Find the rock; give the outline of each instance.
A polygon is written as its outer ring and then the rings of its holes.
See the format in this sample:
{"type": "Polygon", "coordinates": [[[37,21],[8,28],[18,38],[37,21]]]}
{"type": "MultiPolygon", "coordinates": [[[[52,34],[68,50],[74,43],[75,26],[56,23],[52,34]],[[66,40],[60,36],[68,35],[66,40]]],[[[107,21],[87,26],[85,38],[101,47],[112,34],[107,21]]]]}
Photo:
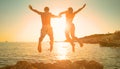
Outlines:
{"type": "Polygon", "coordinates": [[[97,62],[92,60],[93,61],[89,61],[86,66],[86,69],[103,69],[103,65],[97,62]]]}
{"type": "Polygon", "coordinates": [[[93,61],[80,60],[82,61],[76,61],[72,63],[70,60],[60,60],[56,61],[56,62],[52,64],[53,63],[45,63],[47,64],[41,63],[32,63],[25,61],[18,61],[15,65],[11,66],[8,66],[1,68],[0,69],[103,69],[103,65],[97,62],[92,60],[93,61]]]}
{"type": "Polygon", "coordinates": [[[54,64],[56,68],[57,67],[59,69],[71,69],[72,67],[72,62],[69,60],[60,60],[58,61],[54,64]]]}
{"type": "Polygon", "coordinates": [[[82,60],[80,61],[75,61],[73,64],[73,69],[85,69],[88,62],[86,60],[82,60]]]}
{"type": "Polygon", "coordinates": [[[40,69],[44,69],[45,68],[45,64],[43,63],[34,63],[32,64],[35,68],[40,69]]]}
{"type": "Polygon", "coordinates": [[[32,64],[26,61],[18,61],[20,62],[16,62],[18,63],[9,69],[38,69],[34,67],[33,68],[32,64]]]}

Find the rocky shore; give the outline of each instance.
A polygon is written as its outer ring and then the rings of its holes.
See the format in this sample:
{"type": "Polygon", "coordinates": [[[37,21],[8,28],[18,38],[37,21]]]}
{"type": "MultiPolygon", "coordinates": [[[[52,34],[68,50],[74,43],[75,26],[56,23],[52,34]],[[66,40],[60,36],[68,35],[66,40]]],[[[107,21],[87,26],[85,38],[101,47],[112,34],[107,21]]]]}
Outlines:
{"type": "Polygon", "coordinates": [[[54,63],[33,63],[26,61],[19,61],[14,65],[4,67],[0,68],[1,69],[103,69],[103,65],[93,60],[89,61],[84,60],[72,62],[69,60],[59,60],[54,63]]]}
{"type": "Polygon", "coordinates": [[[105,47],[120,47],[120,31],[115,31],[114,33],[100,34],[95,34],[87,36],[80,38],[79,38],[83,43],[96,44],[100,44],[100,46],[105,47]]]}
{"type": "Polygon", "coordinates": [[[120,47],[120,31],[117,31],[115,32],[111,35],[105,37],[100,40],[99,44],[102,46],[108,47],[106,46],[111,47],[120,47]]]}

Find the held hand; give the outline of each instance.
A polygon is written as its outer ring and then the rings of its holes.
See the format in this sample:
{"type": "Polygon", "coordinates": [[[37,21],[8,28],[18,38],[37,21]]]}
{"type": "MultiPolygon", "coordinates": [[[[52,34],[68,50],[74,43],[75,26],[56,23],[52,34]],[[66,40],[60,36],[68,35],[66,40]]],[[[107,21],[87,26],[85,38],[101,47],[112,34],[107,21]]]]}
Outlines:
{"type": "Polygon", "coordinates": [[[58,16],[58,17],[62,17],[60,13],[58,16]]]}

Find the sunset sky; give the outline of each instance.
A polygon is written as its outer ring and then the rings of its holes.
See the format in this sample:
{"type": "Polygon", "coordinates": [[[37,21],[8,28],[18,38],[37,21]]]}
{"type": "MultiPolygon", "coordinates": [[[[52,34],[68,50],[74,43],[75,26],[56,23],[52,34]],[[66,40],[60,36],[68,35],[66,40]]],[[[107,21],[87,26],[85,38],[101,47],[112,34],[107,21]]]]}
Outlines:
{"type": "MultiPolygon", "coordinates": [[[[75,33],[76,36],[78,37],[82,37],[87,35],[96,34],[102,34],[110,32],[112,33],[116,31],[116,30],[120,30],[120,0],[0,0],[0,42],[4,41],[17,42],[21,41],[24,42],[30,42],[34,41],[34,42],[38,41],[38,39],[40,35],[41,24],[41,20],[40,16],[29,9],[28,6],[30,4],[36,9],[40,11],[43,11],[44,7],[47,6],[50,8],[50,12],[56,15],[57,15],[61,12],[67,10],[68,7],[73,7],[74,11],[80,8],[86,3],[86,7],[83,10],[76,14],[75,19],[74,17],[73,23],[74,23],[76,28],[75,33]]],[[[51,22],[53,28],[55,41],[63,40],[65,39],[64,32],[65,19],[64,14],[62,17],[58,19],[59,18],[52,19],[51,22]]],[[[48,40],[50,39],[46,36],[44,40],[48,40]]]]}

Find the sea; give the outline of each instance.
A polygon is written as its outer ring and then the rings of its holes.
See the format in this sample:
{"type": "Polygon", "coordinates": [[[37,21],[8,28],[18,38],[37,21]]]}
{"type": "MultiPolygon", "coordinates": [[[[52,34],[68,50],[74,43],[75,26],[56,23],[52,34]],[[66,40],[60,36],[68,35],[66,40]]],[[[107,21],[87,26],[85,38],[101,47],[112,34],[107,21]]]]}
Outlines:
{"type": "Polygon", "coordinates": [[[81,48],[77,42],[75,44],[75,52],[72,51],[72,46],[67,42],[54,42],[53,50],[54,51],[50,52],[50,47],[49,42],[42,42],[42,52],[40,53],[38,52],[37,47],[37,43],[35,42],[0,42],[0,67],[3,67],[9,65],[13,65],[17,63],[17,61],[24,61],[35,62],[52,63],[56,62],[58,60],[68,60],[72,61],[72,62],[81,60],[85,60],[89,61],[94,60],[100,63],[104,66],[104,69],[120,69],[120,47],[102,47],[98,44],[84,44],[83,48],[82,46],[81,48]]]}

